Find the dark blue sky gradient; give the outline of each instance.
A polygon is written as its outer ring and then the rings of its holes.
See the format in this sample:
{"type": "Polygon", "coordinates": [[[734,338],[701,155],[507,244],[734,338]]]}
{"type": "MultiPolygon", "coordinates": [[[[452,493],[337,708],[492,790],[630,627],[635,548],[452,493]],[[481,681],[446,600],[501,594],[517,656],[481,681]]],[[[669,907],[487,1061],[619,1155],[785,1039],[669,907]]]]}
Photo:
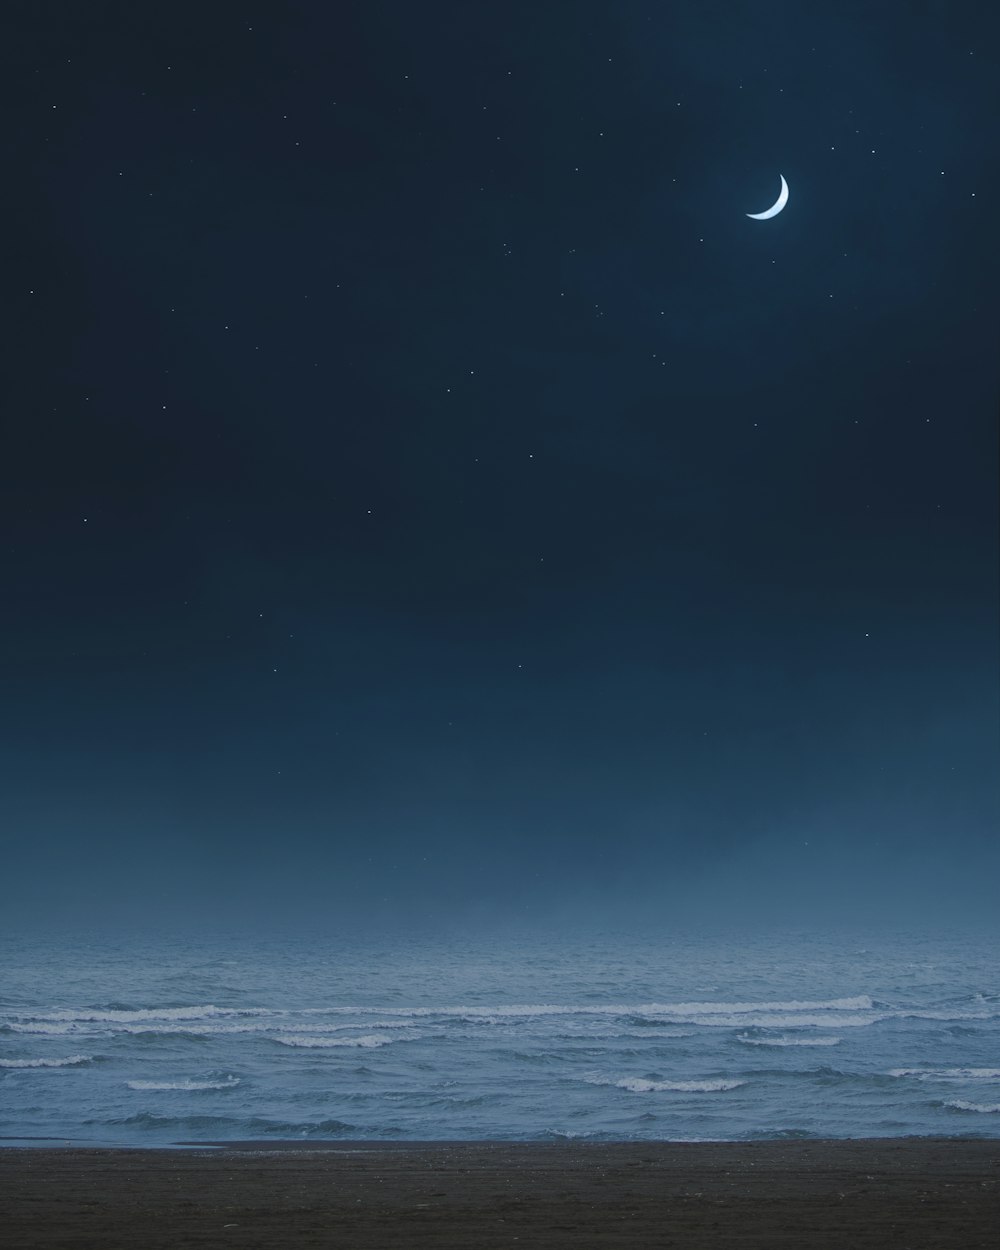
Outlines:
{"type": "Polygon", "coordinates": [[[998,861],[997,436],[999,16],[982,4],[343,3],[327,4],[10,4],[2,20],[7,104],[4,263],[10,324],[0,484],[4,582],[0,620],[0,814],[12,915],[49,919],[70,911],[195,918],[223,904],[236,916],[388,916],[731,913],[749,905],[802,916],[863,906],[901,919],[987,915],[998,861]],[[747,219],[775,199],[780,172],[792,188],[787,210],[766,223],[747,219]]]}

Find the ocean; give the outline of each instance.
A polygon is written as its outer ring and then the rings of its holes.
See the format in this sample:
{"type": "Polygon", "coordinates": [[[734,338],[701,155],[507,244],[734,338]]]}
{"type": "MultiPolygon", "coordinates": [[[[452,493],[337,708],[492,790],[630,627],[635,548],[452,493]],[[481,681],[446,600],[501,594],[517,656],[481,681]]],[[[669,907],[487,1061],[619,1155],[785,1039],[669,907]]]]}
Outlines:
{"type": "Polygon", "coordinates": [[[75,940],[23,936],[5,940],[0,988],[0,1136],[140,1146],[243,1139],[593,1139],[740,1140],[813,1137],[1000,1136],[1000,976],[995,942],[970,936],[665,935],[504,935],[474,938],[413,936],[159,937],[75,940]]]}

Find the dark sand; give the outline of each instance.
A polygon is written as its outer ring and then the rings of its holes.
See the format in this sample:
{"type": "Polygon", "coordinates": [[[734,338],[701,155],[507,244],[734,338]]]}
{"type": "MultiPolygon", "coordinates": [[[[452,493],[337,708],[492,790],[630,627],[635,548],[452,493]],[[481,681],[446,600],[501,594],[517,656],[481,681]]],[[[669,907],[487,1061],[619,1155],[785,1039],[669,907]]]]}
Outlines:
{"type": "Polygon", "coordinates": [[[384,1248],[574,1247],[783,1248],[790,1250],[928,1250],[932,1247],[996,1250],[1000,1247],[1000,1141],[904,1139],[880,1141],[686,1144],[442,1143],[246,1143],[217,1150],[124,1150],[101,1148],[0,1149],[0,1242],[5,1247],[167,1247],[210,1246],[384,1248]]]}

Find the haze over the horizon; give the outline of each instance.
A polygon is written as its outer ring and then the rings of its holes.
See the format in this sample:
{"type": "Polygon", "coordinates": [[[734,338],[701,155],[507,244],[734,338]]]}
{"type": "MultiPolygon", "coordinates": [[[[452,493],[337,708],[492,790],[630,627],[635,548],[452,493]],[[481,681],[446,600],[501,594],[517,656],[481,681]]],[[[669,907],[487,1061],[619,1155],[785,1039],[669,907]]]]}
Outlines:
{"type": "Polygon", "coordinates": [[[244,925],[562,922],[996,924],[1000,870],[997,453],[999,15],[977,4],[726,7],[597,4],[475,6],[446,2],[275,6],[251,3],[132,11],[115,4],[21,6],[3,19],[12,115],[5,239],[11,320],[0,488],[4,558],[0,707],[4,927],[228,921],[244,925]],[[789,206],[768,222],[745,217],[773,201],[780,173],[789,180],[789,206]]]}

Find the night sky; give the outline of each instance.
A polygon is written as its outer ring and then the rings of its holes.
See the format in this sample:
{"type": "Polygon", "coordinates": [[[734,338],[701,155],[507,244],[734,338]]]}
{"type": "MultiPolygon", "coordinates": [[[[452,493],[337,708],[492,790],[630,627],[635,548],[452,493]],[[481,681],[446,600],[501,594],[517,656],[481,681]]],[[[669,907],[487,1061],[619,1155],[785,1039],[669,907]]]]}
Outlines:
{"type": "Polygon", "coordinates": [[[4,272],[0,634],[0,807],[7,916],[234,921],[550,918],[887,915],[918,921],[988,916],[999,862],[997,504],[1000,12],[975,2],[796,3],[340,0],[336,3],[7,3],[3,14],[4,272]],[[778,217],[750,220],[775,200],[783,174],[791,197],[778,217]]]}

